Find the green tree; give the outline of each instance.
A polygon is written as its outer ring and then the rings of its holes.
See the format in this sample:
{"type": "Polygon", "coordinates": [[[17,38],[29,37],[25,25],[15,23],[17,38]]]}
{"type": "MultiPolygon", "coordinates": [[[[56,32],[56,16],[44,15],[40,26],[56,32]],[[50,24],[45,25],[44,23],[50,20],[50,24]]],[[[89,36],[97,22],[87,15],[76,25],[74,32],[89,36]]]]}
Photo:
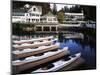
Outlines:
{"type": "Polygon", "coordinates": [[[63,23],[65,17],[64,12],[63,10],[60,10],[57,14],[58,21],[61,23],[63,23]]]}

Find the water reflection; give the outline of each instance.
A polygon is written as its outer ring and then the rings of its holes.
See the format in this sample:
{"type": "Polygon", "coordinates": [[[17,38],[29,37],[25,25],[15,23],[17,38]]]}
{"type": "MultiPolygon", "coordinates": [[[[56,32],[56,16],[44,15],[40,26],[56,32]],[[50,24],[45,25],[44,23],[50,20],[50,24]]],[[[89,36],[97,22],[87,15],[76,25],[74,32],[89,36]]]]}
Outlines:
{"type": "Polygon", "coordinates": [[[63,38],[65,37],[61,34],[60,34],[58,43],[59,41],[61,44],[61,48],[68,46],[69,49],[71,54],[74,54],[80,52],[82,53],[82,57],[84,58],[86,62],[85,63],[84,69],[92,69],[96,68],[96,42],[90,39],[90,38],[94,39],[93,38],[88,36],[88,38],[86,37],[85,36],[83,40],[82,38],[77,39],[73,38],[74,39],[69,39],[63,38]]]}

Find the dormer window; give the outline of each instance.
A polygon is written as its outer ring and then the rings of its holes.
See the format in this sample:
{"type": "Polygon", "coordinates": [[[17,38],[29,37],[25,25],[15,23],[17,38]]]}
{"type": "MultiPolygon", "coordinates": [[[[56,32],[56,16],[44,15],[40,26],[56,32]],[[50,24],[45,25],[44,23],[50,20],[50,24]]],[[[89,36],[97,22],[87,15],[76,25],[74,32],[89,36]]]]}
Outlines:
{"type": "Polygon", "coordinates": [[[29,15],[27,14],[26,14],[27,16],[29,15]]]}
{"type": "Polygon", "coordinates": [[[36,11],[36,8],[33,8],[33,11],[36,11]]]}

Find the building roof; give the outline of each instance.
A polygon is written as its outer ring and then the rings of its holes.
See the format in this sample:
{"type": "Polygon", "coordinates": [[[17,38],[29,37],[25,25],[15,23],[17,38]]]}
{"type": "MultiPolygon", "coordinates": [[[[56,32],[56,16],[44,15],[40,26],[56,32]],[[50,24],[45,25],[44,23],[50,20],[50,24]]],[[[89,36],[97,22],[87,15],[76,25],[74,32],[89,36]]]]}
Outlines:
{"type": "Polygon", "coordinates": [[[43,15],[44,16],[56,16],[54,14],[49,11],[47,14],[43,15]]]}
{"type": "Polygon", "coordinates": [[[31,11],[31,8],[36,7],[41,13],[42,11],[42,7],[40,6],[31,5],[28,9],[28,13],[30,9],[31,11]]]}
{"type": "Polygon", "coordinates": [[[85,15],[82,13],[65,13],[65,15],[85,15]]]}

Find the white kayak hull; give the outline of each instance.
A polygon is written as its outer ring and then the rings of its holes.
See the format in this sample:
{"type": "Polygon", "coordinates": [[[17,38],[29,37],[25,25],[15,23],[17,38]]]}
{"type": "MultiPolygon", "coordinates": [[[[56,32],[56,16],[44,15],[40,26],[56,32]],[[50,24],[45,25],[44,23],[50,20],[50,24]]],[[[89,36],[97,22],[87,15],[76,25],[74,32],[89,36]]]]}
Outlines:
{"type": "Polygon", "coordinates": [[[52,52],[47,52],[43,54],[45,55],[39,56],[35,56],[29,57],[22,61],[18,60],[12,62],[13,67],[16,69],[16,73],[18,73],[25,70],[35,67],[39,65],[42,65],[43,64],[57,59],[69,54],[68,48],[64,48],[64,49],[52,52]]]}
{"type": "Polygon", "coordinates": [[[56,43],[56,44],[48,46],[40,46],[39,48],[33,49],[27,49],[21,50],[23,51],[17,50],[12,52],[16,59],[17,58],[23,58],[31,56],[42,53],[49,51],[52,51],[59,48],[60,46],[59,47],[60,43],[56,43]]]}
{"type": "Polygon", "coordinates": [[[41,46],[47,45],[51,45],[52,44],[54,40],[52,40],[50,41],[38,42],[36,42],[32,44],[25,44],[27,43],[20,45],[13,45],[14,48],[20,50],[30,48],[35,48],[41,46]]]}
{"type": "Polygon", "coordinates": [[[25,40],[13,41],[13,43],[17,44],[30,43],[38,41],[49,40],[53,39],[53,36],[49,36],[49,37],[38,38],[27,40],[25,40]]]}
{"type": "Polygon", "coordinates": [[[67,61],[60,60],[53,63],[51,63],[55,66],[51,68],[50,69],[44,70],[41,68],[38,69],[32,72],[32,73],[41,72],[53,72],[57,71],[70,64],[79,58],[80,58],[81,54],[82,53],[78,53],[74,55],[76,56],[74,57],[70,57],[72,56],[68,57],[71,59],[67,61]]]}

